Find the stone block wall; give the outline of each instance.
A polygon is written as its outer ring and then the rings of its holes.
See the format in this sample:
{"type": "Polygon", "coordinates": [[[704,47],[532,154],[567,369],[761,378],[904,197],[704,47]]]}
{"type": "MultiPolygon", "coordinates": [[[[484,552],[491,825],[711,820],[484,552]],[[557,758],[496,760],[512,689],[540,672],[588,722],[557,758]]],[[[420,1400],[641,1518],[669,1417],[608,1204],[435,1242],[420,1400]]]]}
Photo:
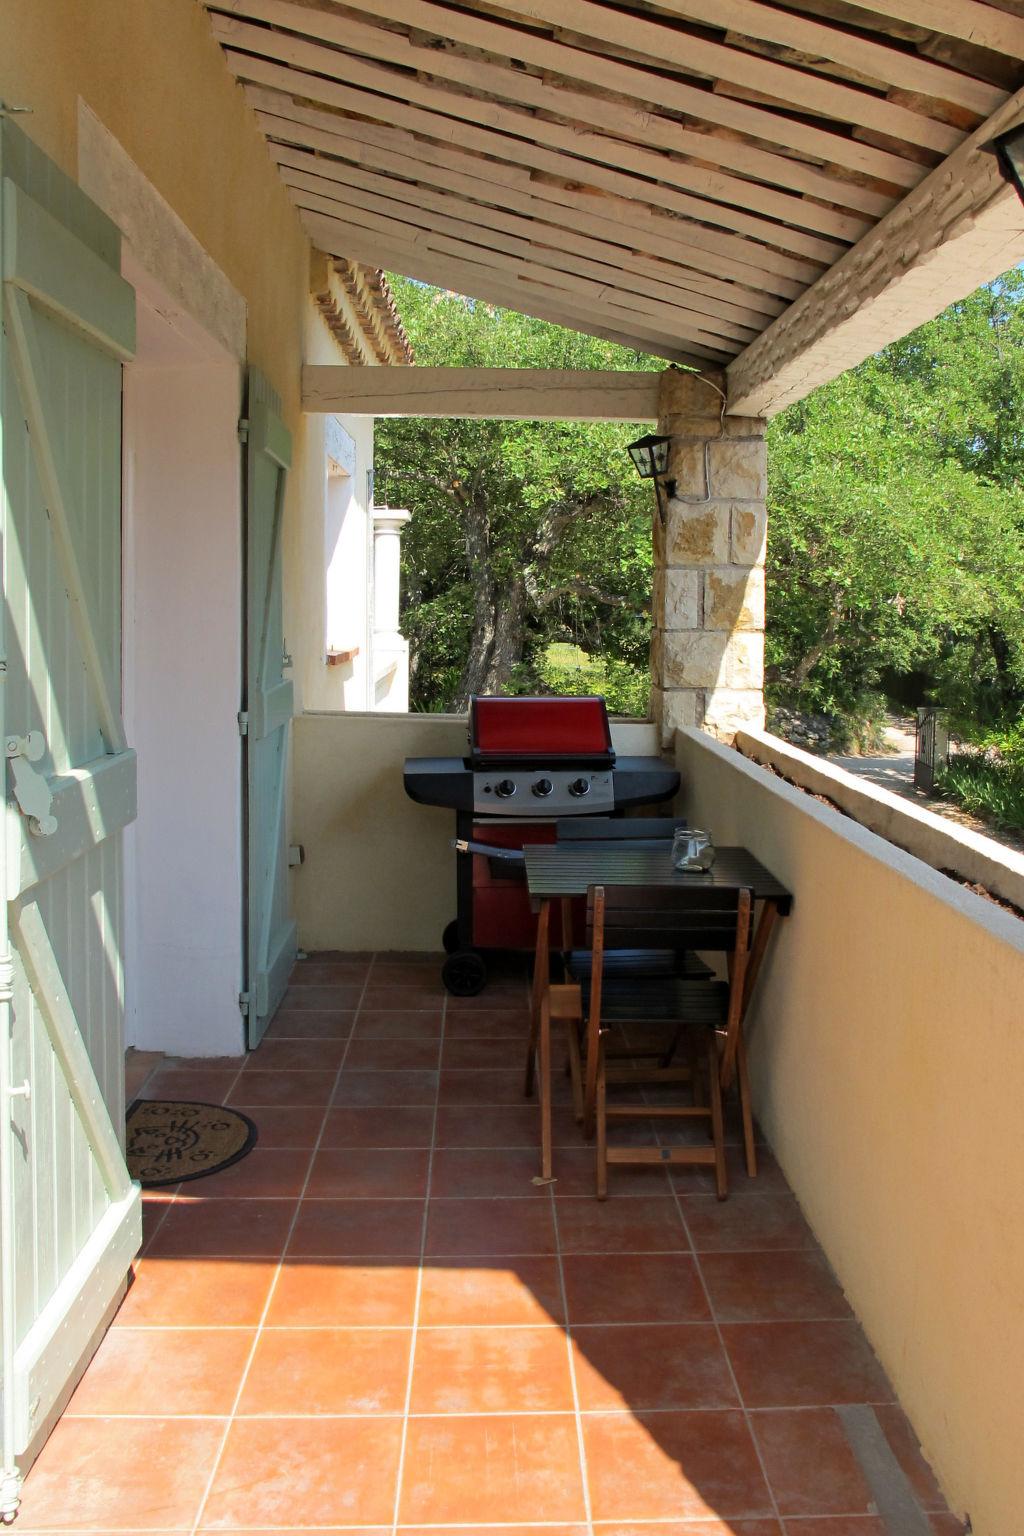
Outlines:
{"type": "Polygon", "coordinates": [[[696,375],[670,369],[662,375],[658,432],[672,438],[666,479],[676,481],[674,497],[662,494],[654,526],[652,673],[652,713],[666,745],[678,727],[700,727],[727,741],[742,727],[763,727],[766,498],[765,423],[759,419],[723,415],[724,374],[696,375]]]}

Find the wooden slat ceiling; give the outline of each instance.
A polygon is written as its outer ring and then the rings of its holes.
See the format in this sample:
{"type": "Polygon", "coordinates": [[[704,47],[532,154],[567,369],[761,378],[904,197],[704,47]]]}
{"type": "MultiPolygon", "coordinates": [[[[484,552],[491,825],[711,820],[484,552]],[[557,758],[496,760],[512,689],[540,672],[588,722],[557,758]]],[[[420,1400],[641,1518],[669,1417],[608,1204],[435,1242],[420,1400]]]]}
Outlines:
{"type": "Polygon", "coordinates": [[[424,0],[207,0],[211,25],[258,118],[272,156],[315,244],[323,251],[433,283],[673,359],[721,365],[737,354],[1024,83],[1024,0],[876,0],[796,0],[783,6],[759,0],[685,0],[600,4],[592,0],[512,0],[502,5],[424,0]]]}

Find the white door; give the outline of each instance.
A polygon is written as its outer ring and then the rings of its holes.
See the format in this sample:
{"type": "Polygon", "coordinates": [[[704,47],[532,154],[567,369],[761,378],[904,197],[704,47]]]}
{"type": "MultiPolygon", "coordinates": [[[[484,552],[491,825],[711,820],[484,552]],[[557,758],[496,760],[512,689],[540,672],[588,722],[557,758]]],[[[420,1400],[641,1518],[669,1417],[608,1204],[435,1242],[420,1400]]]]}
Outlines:
{"type": "Polygon", "coordinates": [[[111,222],[10,123],[0,123],[4,325],[2,365],[4,604],[0,734],[7,752],[5,888],[10,953],[0,924],[0,1091],[12,1094],[0,1125],[6,1457],[24,1450],[62,1404],[78,1363],[116,1299],[141,1238],[140,1194],[124,1163],[122,830],[135,814],[135,756],[126,744],[121,716],[121,370],[134,347],[134,295],[119,274],[119,234],[111,222]]]}

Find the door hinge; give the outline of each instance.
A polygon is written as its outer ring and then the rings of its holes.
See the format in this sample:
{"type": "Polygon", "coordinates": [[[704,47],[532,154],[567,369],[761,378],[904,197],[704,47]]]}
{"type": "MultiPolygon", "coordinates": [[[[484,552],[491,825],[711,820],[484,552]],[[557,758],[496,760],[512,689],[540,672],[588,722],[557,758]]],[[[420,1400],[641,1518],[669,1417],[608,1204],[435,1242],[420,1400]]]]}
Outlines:
{"type": "Polygon", "coordinates": [[[247,443],[249,434],[250,421],[248,417],[240,417],[237,424],[237,429],[239,440],[243,443],[247,443]]]}
{"type": "Polygon", "coordinates": [[[250,716],[248,711],[240,711],[237,716],[238,727],[240,736],[245,737],[248,733],[249,720],[250,716]]]}
{"type": "Polygon", "coordinates": [[[46,751],[46,741],[41,731],[31,731],[25,737],[11,736],[6,739],[5,749],[13,780],[13,793],[20,809],[27,819],[30,832],[35,836],[46,837],[56,832],[59,823],[51,813],[53,795],[47,778],[32,766],[41,761],[46,751]]]}
{"type": "Polygon", "coordinates": [[[251,994],[246,991],[239,993],[239,1005],[240,1011],[243,1017],[248,1017],[250,1009],[251,994]]]}

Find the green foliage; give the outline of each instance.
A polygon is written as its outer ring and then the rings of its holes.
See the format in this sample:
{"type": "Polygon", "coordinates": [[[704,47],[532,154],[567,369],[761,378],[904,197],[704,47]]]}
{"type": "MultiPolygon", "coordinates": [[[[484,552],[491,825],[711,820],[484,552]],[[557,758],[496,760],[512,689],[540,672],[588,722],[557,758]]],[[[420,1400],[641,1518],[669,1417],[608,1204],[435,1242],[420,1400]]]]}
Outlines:
{"type": "Polygon", "coordinates": [[[1015,754],[978,750],[967,750],[950,753],[947,766],[937,783],[939,793],[954,799],[970,812],[994,823],[999,827],[1024,831],[1024,753],[1019,744],[1015,754]]]}
{"type": "MultiPolygon", "coordinates": [[[[633,473],[624,446],[644,428],[614,423],[526,422],[403,419],[378,421],[376,432],[377,501],[410,508],[414,516],[403,538],[403,627],[411,642],[413,708],[460,704],[470,691],[495,691],[530,671],[534,656],[554,640],[578,643],[596,657],[646,670],[650,628],[651,492],[633,473]]],[[[661,360],[394,276],[390,279],[419,362],[426,365],[661,370],[661,360]]]]}
{"type": "Polygon", "coordinates": [[[555,643],[536,653],[531,661],[514,670],[508,692],[535,693],[569,696],[597,694],[604,696],[610,714],[646,718],[648,714],[650,691],[649,668],[611,657],[595,658],[571,644],[555,643]]]}
{"type": "Polygon", "coordinates": [[[1016,719],[1024,706],[1024,419],[1024,274],[1013,272],[785,412],[770,425],[767,655],[770,692],[779,703],[844,715],[863,715],[866,696],[891,677],[919,673],[924,688],[959,716],[990,727],[1016,719]]]}

